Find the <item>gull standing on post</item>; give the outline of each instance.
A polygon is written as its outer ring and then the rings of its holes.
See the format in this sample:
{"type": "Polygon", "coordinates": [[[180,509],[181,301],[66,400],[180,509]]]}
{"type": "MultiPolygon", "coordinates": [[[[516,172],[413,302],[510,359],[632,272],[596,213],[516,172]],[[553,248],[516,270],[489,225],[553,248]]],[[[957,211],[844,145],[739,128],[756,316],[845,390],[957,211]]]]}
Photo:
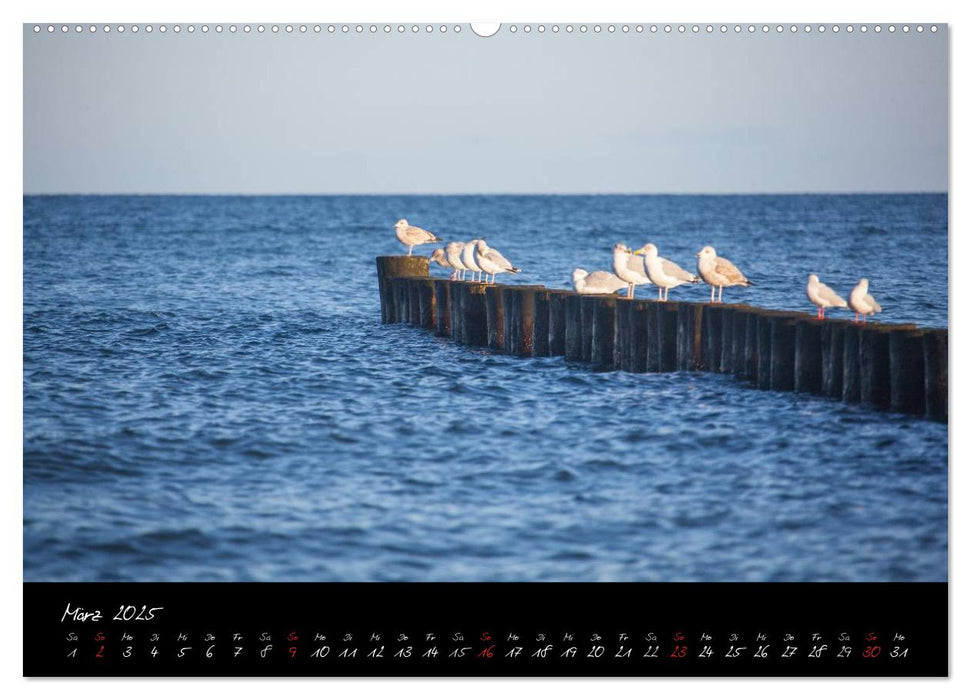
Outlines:
{"type": "MultiPolygon", "coordinates": [[[[479,241],[479,239],[473,239],[464,245],[461,255],[461,259],[466,268],[473,273],[479,273],[479,279],[481,279],[481,269],[476,263],[474,257],[474,253],[476,245],[479,241]]],[[[473,279],[469,281],[477,281],[479,280],[473,279]]]]}
{"type": "Polygon", "coordinates": [[[652,283],[658,286],[658,299],[662,301],[662,290],[663,292],[663,300],[667,302],[669,289],[688,283],[697,283],[702,282],[700,278],[686,271],[672,261],[659,257],[657,247],[653,244],[649,243],[633,254],[635,255],[644,255],[646,269],[648,277],[652,283]]]}
{"type": "Polygon", "coordinates": [[[807,297],[817,308],[817,318],[821,319],[825,318],[825,309],[830,307],[843,308],[847,308],[847,302],[828,286],[820,282],[817,275],[811,274],[808,279],[808,283],[806,289],[807,297]]]}
{"type": "Polygon", "coordinates": [[[473,251],[474,261],[485,272],[487,284],[489,274],[492,274],[492,283],[495,284],[495,274],[507,272],[515,274],[521,272],[520,268],[514,267],[498,250],[489,248],[484,239],[479,239],[473,251]]]}
{"type": "Polygon", "coordinates": [[[857,323],[862,314],[863,324],[866,324],[866,316],[881,312],[882,308],[868,292],[868,280],[863,277],[850,293],[849,298],[849,306],[854,310],[855,314],[854,323],[857,323]]]}
{"type": "Polygon", "coordinates": [[[444,252],[446,260],[455,271],[450,279],[454,280],[459,279],[464,279],[465,273],[467,269],[462,261],[461,256],[465,243],[463,242],[449,242],[445,247],[444,252]]]}
{"type": "Polygon", "coordinates": [[[613,254],[613,268],[616,275],[628,285],[627,298],[630,299],[634,297],[635,286],[641,284],[647,284],[649,280],[646,269],[641,258],[633,254],[630,248],[621,243],[614,245],[613,254]]]}
{"type": "Polygon", "coordinates": [[[596,271],[588,273],[585,269],[578,268],[573,271],[573,281],[574,289],[580,294],[601,294],[610,295],[629,288],[629,284],[613,273],[605,271],[596,271]]]}
{"type": "Polygon", "coordinates": [[[395,225],[396,238],[404,245],[408,247],[408,256],[412,255],[413,246],[442,241],[442,240],[427,230],[417,227],[409,225],[406,219],[400,219],[395,225]]]}
{"type": "Polygon", "coordinates": [[[718,303],[722,302],[722,292],[724,287],[739,286],[755,286],[738,269],[735,265],[728,260],[717,256],[715,249],[711,246],[706,246],[697,253],[699,274],[703,280],[711,286],[711,303],[715,302],[714,289],[718,286],[718,303]]]}

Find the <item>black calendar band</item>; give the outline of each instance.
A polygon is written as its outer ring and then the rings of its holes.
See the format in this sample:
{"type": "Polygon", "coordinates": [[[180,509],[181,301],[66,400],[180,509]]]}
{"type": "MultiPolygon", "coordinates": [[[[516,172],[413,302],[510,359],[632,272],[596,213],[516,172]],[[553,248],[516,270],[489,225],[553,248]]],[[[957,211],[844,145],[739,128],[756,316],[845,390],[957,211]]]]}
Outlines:
{"type": "Polygon", "coordinates": [[[457,583],[25,583],[24,588],[24,675],[34,676],[947,676],[947,583],[457,583]]]}

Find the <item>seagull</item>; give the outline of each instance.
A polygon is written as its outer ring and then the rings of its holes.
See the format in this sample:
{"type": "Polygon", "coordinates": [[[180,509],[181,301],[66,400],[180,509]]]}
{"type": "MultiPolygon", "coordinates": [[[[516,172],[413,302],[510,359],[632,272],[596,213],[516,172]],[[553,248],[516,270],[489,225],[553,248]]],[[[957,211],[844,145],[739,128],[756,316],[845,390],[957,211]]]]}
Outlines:
{"type": "Polygon", "coordinates": [[[644,263],[648,277],[652,283],[658,286],[658,299],[667,301],[669,289],[679,286],[685,283],[701,283],[700,278],[686,271],[672,261],[659,257],[657,248],[654,244],[648,243],[638,251],[634,251],[634,255],[644,255],[645,259],[644,263]]]}
{"type": "Polygon", "coordinates": [[[463,242],[449,242],[444,249],[445,258],[451,267],[455,270],[450,279],[454,280],[459,279],[464,279],[467,268],[462,261],[461,256],[463,250],[466,244],[463,242]]]}
{"type": "Polygon", "coordinates": [[[825,309],[830,307],[847,308],[847,301],[841,297],[828,286],[820,282],[817,275],[811,274],[808,279],[808,283],[806,289],[807,297],[813,304],[817,306],[817,318],[821,319],[825,318],[825,309]]]}
{"type": "Polygon", "coordinates": [[[866,324],[866,316],[881,312],[882,308],[868,292],[868,280],[864,277],[853,289],[849,296],[849,306],[854,310],[855,314],[854,323],[858,322],[860,316],[862,315],[863,323],[866,324]]]}
{"type": "Polygon", "coordinates": [[[611,295],[622,290],[629,288],[629,284],[615,274],[605,271],[596,271],[589,273],[585,269],[578,268],[573,271],[573,284],[576,291],[580,294],[604,294],[611,295]]]}
{"type": "MultiPolygon", "coordinates": [[[[474,257],[474,251],[479,239],[473,239],[464,245],[461,255],[461,260],[467,269],[473,273],[479,273],[481,278],[482,269],[476,264],[474,257]]],[[[478,281],[473,279],[469,281],[478,281]]]]}
{"type": "Polygon", "coordinates": [[[625,244],[619,243],[614,246],[613,253],[613,269],[617,276],[627,284],[627,298],[633,298],[636,285],[649,283],[649,279],[642,260],[633,254],[631,250],[625,244]]]}
{"type": "Polygon", "coordinates": [[[484,272],[486,276],[486,281],[488,284],[488,275],[492,274],[492,283],[495,283],[495,274],[505,272],[514,273],[519,273],[521,270],[515,267],[496,249],[489,248],[485,241],[480,239],[473,250],[473,254],[475,262],[484,272]]]}
{"type": "MultiPolygon", "coordinates": [[[[445,256],[445,248],[440,248],[433,251],[433,252],[429,257],[429,263],[434,262],[445,268],[450,268],[451,266],[445,256]]],[[[452,277],[454,278],[455,273],[453,271],[452,277]]]]}
{"type": "Polygon", "coordinates": [[[406,219],[401,219],[394,225],[397,239],[404,245],[408,247],[408,255],[411,257],[413,246],[442,241],[441,239],[425,229],[409,225],[406,219]]]}
{"type": "Polygon", "coordinates": [[[718,302],[721,303],[723,288],[734,286],[755,286],[738,269],[735,265],[728,260],[717,256],[714,247],[706,246],[697,253],[699,274],[703,280],[711,286],[711,302],[714,303],[715,299],[714,291],[716,286],[718,287],[718,302]]]}

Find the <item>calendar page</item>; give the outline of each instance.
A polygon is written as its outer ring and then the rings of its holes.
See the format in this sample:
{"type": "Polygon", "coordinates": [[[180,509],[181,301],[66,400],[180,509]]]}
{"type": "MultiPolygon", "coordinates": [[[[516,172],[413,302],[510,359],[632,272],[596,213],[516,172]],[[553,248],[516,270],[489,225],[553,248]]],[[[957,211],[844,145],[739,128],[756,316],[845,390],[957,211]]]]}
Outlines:
{"type": "Polygon", "coordinates": [[[948,25],[944,23],[361,22],[37,22],[23,24],[23,482],[24,676],[87,676],[948,676],[948,25]]]}

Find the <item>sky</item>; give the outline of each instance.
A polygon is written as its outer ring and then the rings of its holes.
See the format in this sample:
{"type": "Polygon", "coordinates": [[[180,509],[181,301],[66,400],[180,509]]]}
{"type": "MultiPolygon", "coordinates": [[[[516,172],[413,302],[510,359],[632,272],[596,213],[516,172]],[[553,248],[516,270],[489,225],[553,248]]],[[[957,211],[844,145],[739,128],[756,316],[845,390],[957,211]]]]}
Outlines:
{"type": "Polygon", "coordinates": [[[24,194],[61,193],[331,194],[404,193],[695,193],[947,191],[948,88],[946,31],[917,33],[777,32],[678,33],[594,32],[592,23],[588,32],[510,31],[506,24],[495,37],[481,38],[470,31],[396,32],[327,32],[259,33],[200,32],[131,32],[33,33],[33,25],[24,25],[24,194]]]}

